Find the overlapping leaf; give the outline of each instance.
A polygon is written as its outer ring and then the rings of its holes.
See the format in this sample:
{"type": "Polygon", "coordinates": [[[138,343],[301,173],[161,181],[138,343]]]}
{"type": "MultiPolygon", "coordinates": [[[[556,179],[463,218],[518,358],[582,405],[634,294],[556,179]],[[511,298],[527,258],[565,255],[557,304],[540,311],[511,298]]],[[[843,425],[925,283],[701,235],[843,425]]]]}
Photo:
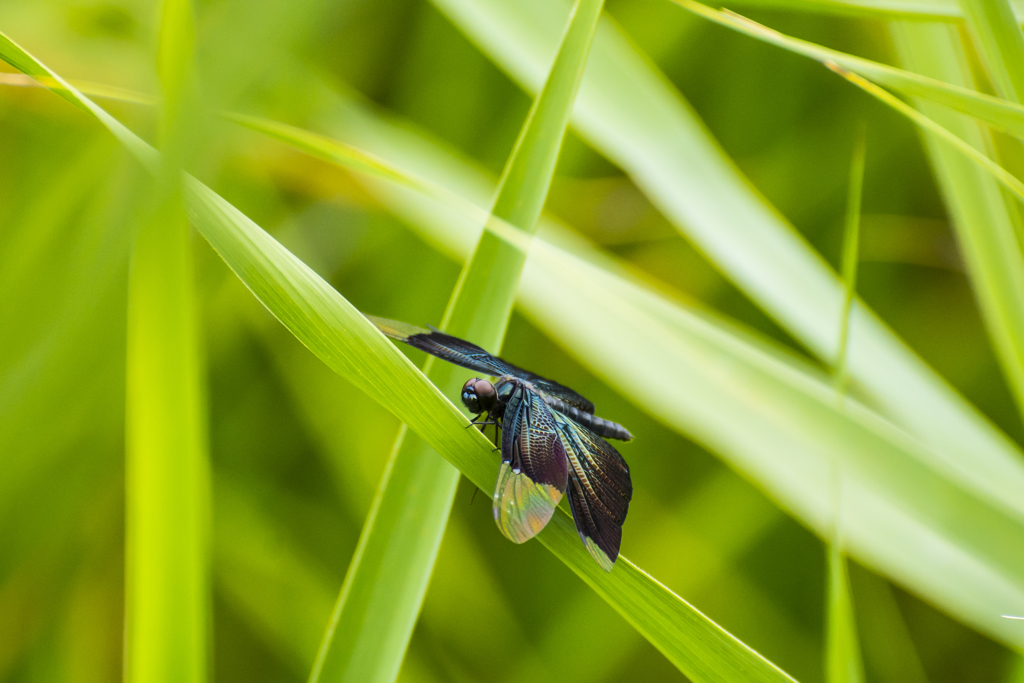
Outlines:
{"type": "MultiPolygon", "coordinates": [[[[465,427],[466,419],[411,363],[332,287],[241,212],[197,180],[186,176],[184,184],[186,206],[193,223],[245,284],[291,332],[330,367],[395,414],[479,486],[488,488],[498,472],[485,437],[465,427]]],[[[539,538],[693,680],[724,681],[736,680],[783,681],[791,679],[621,556],[615,573],[605,574],[582,548],[568,514],[558,514],[539,538]]],[[[55,91],[98,119],[151,170],[158,162],[158,155],[138,137],[0,33],[0,57],[26,73],[55,78],[61,87],[55,91]]]]}
{"type": "Polygon", "coordinates": [[[1024,139],[1024,105],[984,94],[962,86],[858,57],[789,36],[746,18],[727,11],[715,10],[692,0],[670,0],[682,7],[719,24],[790,51],[824,63],[833,62],[878,84],[909,96],[926,98],[994,125],[1024,139]]]}
{"type": "Polygon", "coordinates": [[[128,293],[126,424],[126,596],[125,679],[131,683],[173,681],[201,683],[207,679],[209,664],[209,467],[206,444],[203,390],[189,226],[181,204],[180,169],[185,148],[184,131],[195,131],[188,118],[194,109],[189,90],[193,84],[193,17],[190,3],[179,0],[163,2],[158,60],[162,91],[159,121],[161,147],[165,150],[146,214],[142,217],[132,240],[128,293]]]}
{"type": "MultiPolygon", "coordinates": [[[[841,431],[823,430],[817,410],[834,411],[826,382],[793,358],[700,313],[683,309],[604,269],[612,265],[597,254],[584,251],[585,259],[578,262],[541,241],[533,254],[555,259],[550,266],[530,264],[522,294],[526,312],[606,379],[669,423],[709,445],[752,475],[799,517],[826,534],[831,502],[821,472],[795,456],[809,446],[799,427],[807,419],[811,435],[828,441],[806,456],[819,463],[836,449],[855,462],[877,453],[877,447],[841,431]],[[828,404],[803,414],[779,387],[768,391],[763,381],[796,382],[798,396],[811,389],[811,405],[828,404]],[[670,345],[658,348],[647,335],[617,334],[628,326],[643,328],[652,319],[636,320],[637,313],[651,314],[670,345]],[[751,379],[735,388],[737,358],[769,371],[776,379],[751,379]],[[676,386],[660,380],[688,358],[693,360],[676,386]],[[610,303],[625,295],[629,314],[624,319],[610,303]],[[655,384],[671,391],[652,403],[648,389],[655,384]],[[782,402],[790,418],[779,423],[773,404],[782,402]],[[707,358],[720,358],[726,376],[707,366],[707,358]],[[747,439],[735,433],[734,424],[749,424],[747,439]],[[599,335],[588,327],[595,320],[602,321],[599,335]],[[770,395],[765,406],[757,406],[756,397],[770,395]],[[704,381],[694,385],[690,374],[696,372],[704,381]]],[[[995,559],[1019,532],[990,528],[991,536],[974,538],[974,547],[948,535],[936,511],[907,515],[896,491],[905,485],[909,500],[933,495],[895,475],[882,459],[869,466],[871,483],[846,502],[855,510],[862,505],[869,514],[854,515],[862,524],[851,549],[858,557],[970,623],[1015,643],[1018,634],[993,616],[996,604],[1017,604],[1023,596],[995,559]],[[907,548],[931,549],[943,556],[942,572],[924,564],[907,548]],[[882,500],[872,490],[892,489],[882,500]]],[[[256,126],[318,155],[344,163],[357,159],[355,167],[395,181],[373,185],[388,207],[417,225],[426,239],[465,259],[480,228],[481,210],[469,211],[459,193],[486,203],[487,182],[434,149],[405,129],[392,128],[360,113],[352,102],[344,104],[348,136],[380,156],[359,152],[318,136],[266,122],[256,126]],[[397,158],[414,171],[404,172],[383,158],[397,158]],[[422,180],[416,170],[435,169],[430,183],[422,180]]],[[[882,442],[895,440],[896,461],[921,461],[965,485],[978,473],[950,470],[928,450],[913,445],[872,416],[870,431],[882,428],[882,442]]],[[[974,490],[998,508],[1011,501],[1013,489],[991,481],[974,490]]],[[[583,244],[549,223],[542,232],[548,239],[579,251],[583,244]]]]}
{"type": "MultiPolygon", "coordinates": [[[[354,680],[385,683],[397,678],[432,573],[460,474],[418,437],[406,435],[403,427],[391,455],[309,680],[354,680]]],[[[542,91],[531,110],[505,172],[492,213],[528,241],[546,197],[575,95],[604,0],[580,0],[571,16],[561,48],[542,91]]],[[[454,335],[472,340],[495,352],[500,349],[525,256],[525,251],[484,229],[450,299],[442,328],[454,335]]],[[[456,396],[469,374],[466,370],[430,359],[424,372],[447,395],[456,396]]],[[[381,164],[369,164],[374,170],[388,172],[381,164]]]]}
{"type": "MultiPolygon", "coordinates": [[[[990,335],[1018,404],[1024,410],[1024,289],[1024,260],[1017,245],[1013,213],[993,185],[997,181],[1024,201],[1024,184],[985,156],[979,149],[991,149],[991,143],[975,124],[960,120],[947,111],[942,119],[972,139],[972,147],[944,129],[932,129],[928,139],[936,148],[938,174],[956,219],[955,223],[990,335]],[[948,149],[949,145],[960,147],[956,153],[948,149]],[[979,164],[981,169],[963,168],[979,164]]],[[[730,13],[714,11],[691,0],[672,0],[677,4],[711,20],[757,38],[820,61],[837,71],[850,74],[849,78],[913,118],[915,113],[896,99],[876,88],[874,82],[890,86],[902,93],[945,105],[1006,129],[1020,137],[1024,137],[1024,109],[1018,103],[983,95],[963,85],[970,75],[959,73],[951,61],[937,55],[919,70],[946,70],[945,81],[875,63],[785,36],[764,26],[730,13]],[[871,81],[856,78],[853,73],[871,81]]],[[[948,32],[948,28],[936,26],[931,31],[948,32]]]]}

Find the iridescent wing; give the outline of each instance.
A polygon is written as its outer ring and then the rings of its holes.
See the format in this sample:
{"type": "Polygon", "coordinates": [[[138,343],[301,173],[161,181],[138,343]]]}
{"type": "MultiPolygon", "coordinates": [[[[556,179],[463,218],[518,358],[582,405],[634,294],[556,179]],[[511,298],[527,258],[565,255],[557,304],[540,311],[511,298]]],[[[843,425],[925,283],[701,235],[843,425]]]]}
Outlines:
{"type": "Polygon", "coordinates": [[[366,316],[382,333],[454,364],[495,377],[507,375],[526,380],[542,393],[562,401],[586,413],[594,413],[594,405],[588,400],[569,388],[518,367],[491,354],[477,345],[433,329],[425,329],[397,321],[371,316],[366,316]]]}
{"type": "Polygon", "coordinates": [[[621,539],[621,529],[626,517],[632,493],[631,479],[628,466],[615,448],[591,431],[555,411],[553,415],[571,467],[568,485],[570,506],[577,529],[586,548],[605,571],[610,571],[618,555],[621,539]]]}
{"type": "Polygon", "coordinates": [[[507,380],[515,383],[515,389],[506,404],[502,425],[502,462],[493,499],[494,518],[502,533],[513,542],[522,543],[539,533],[549,521],[565,491],[569,474],[569,466],[563,442],[558,433],[554,416],[541,397],[516,380],[507,380]]]}

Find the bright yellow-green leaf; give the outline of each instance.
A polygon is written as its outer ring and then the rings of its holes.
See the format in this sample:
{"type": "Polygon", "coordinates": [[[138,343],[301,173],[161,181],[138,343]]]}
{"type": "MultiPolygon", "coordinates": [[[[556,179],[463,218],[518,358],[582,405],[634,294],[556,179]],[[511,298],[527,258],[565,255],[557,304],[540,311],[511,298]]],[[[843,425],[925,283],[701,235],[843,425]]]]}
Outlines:
{"type": "MultiPolygon", "coordinates": [[[[864,675],[857,633],[857,626],[844,549],[843,468],[836,461],[833,465],[833,495],[832,536],[828,540],[828,587],[826,611],[826,639],[825,670],[827,683],[863,683],[864,675]]],[[[843,279],[846,290],[840,358],[833,372],[838,404],[844,406],[845,337],[848,331],[848,315],[855,296],[859,251],[860,209],[862,197],[866,145],[863,128],[855,145],[850,174],[842,255],[843,279]]]]}
{"type": "Polygon", "coordinates": [[[146,212],[133,235],[128,293],[126,427],[126,595],[125,678],[129,683],[172,681],[201,683],[207,679],[210,601],[209,572],[209,465],[207,457],[205,407],[202,386],[190,229],[181,205],[180,173],[186,112],[193,105],[186,92],[191,79],[193,17],[189,0],[164,0],[158,61],[163,96],[160,111],[160,145],[165,152],[146,212]]]}
{"type": "Polygon", "coordinates": [[[998,92],[1009,101],[1020,103],[1024,102],[1024,34],[1019,23],[1015,22],[1014,12],[1009,0],[960,0],[960,5],[971,33],[982,53],[990,75],[998,92]]]}
{"type": "Polygon", "coordinates": [[[855,146],[850,178],[842,257],[842,271],[845,293],[840,335],[839,357],[833,372],[838,392],[844,392],[846,377],[846,352],[848,344],[850,314],[856,297],[856,286],[859,251],[860,211],[863,187],[863,176],[866,150],[863,128],[855,146]]]}
{"type": "Polygon", "coordinates": [[[845,556],[837,542],[829,544],[828,561],[829,585],[828,592],[826,662],[826,680],[830,683],[861,683],[864,679],[863,666],[861,662],[854,610],[845,556]]]}

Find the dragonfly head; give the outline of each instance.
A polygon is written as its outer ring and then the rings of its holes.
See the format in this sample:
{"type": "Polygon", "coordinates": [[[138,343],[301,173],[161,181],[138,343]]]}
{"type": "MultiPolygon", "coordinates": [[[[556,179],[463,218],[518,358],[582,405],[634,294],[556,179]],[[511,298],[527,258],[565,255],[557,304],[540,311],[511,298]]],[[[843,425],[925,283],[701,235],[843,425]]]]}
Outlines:
{"type": "Polygon", "coordinates": [[[479,414],[491,411],[495,404],[496,394],[495,388],[491,382],[483,379],[474,378],[467,381],[463,387],[461,397],[463,402],[470,411],[476,414],[479,414]]]}

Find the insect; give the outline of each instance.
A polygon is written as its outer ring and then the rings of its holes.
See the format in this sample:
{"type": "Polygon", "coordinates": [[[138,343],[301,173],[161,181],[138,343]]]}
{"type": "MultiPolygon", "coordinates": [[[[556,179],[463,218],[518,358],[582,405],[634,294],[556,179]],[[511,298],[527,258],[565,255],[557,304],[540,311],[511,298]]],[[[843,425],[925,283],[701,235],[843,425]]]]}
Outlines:
{"type": "Polygon", "coordinates": [[[610,572],[618,556],[622,527],[633,492],[628,464],[604,438],[628,441],[634,437],[622,426],[594,415],[594,405],[575,391],[504,361],[473,344],[431,328],[425,329],[395,321],[367,316],[384,334],[452,363],[487,375],[495,380],[472,378],[464,384],[460,399],[475,416],[470,424],[482,426],[494,425],[501,430],[501,464],[493,498],[493,513],[500,531],[513,542],[522,543],[539,533],[548,522],[563,496],[567,493],[573,518],[585,547],[604,570],[610,572]]]}

